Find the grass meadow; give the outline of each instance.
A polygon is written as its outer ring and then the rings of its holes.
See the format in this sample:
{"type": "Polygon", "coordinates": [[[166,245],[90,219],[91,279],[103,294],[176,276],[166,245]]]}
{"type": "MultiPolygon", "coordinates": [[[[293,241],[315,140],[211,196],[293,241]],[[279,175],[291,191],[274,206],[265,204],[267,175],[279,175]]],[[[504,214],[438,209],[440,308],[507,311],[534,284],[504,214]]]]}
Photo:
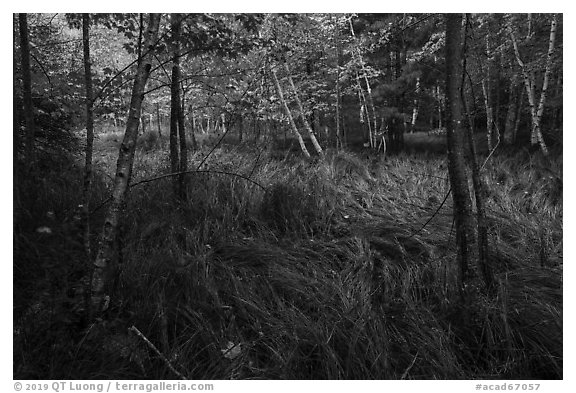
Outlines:
{"type": "MultiPolygon", "coordinates": [[[[469,280],[463,295],[456,286],[457,271],[452,207],[445,156],[433,153],[404,153],[386,158],[328,149],[325,159],[306,161],[296,155],[262,145],[223,144],[210,153],[209,142],[190,155],[190,167],[195,168],[202,162],[201,172],[190,174],[186,201],[176,201],[169,177],[131,188],[121,231],[117,278],[105,318],[89,325],[83,319],[84,294],[93,256],[84,255],[78,216],[82,185],[81,155],[76,166],[65,161],[48,164],[40,181],[26,183],[17,201],[22,211],[15,237],[14,283],[14,379],[174,379],[181,375],[191,379],[563,379],[562,258],[562,154],[556,154],[549,160],[520,151],[493,154],[481,175],[488,186],[489,260],[496,273],[496,290],[486,293],[479,278],[469,280]],[[162,357],[131,328],[135,327],[161,353],[162,357]]],[[[121,133],[99,134],[94,153],[96,172],[93,188],[92,249],[96,248],[112,183],[121,133]]],[[[140,136],[132,183],[170,172],[167,142],[152,132],[140,136]]]]}

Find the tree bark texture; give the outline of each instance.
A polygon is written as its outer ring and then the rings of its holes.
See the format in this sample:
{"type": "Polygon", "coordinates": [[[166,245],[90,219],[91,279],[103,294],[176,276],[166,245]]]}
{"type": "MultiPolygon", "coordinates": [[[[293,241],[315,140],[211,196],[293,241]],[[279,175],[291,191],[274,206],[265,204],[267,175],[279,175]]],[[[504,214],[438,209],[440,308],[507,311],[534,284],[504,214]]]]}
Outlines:
{"type": "Polygon", "coordinates": [[[419,111],[419,105],[420,85],[420,77],[417,77],[416,80],[415,94],[413,111],[412,115],[411,124],[411,133],[415,132],[415,128],[419,111]]]}
{"type": "Polygon", "coordinates": [[[157,124],[158,134],[160,138],[162,138],[161,123],[161,118],[159,106],[160,108],[160,106],[158,102],[157,101],[155,106],[156,108],[156,114],[157,124]]]}
{"type": "Polygon", "coordinates": [[[303,153],[307,158],[311,157],[307,149],[303,139],[297,128],[290,110],[284,97],[275,69],[271,67],[271,72],[275,86],[281,102],[287,115],[292,131],[297,138],[303,153]]]}
{"type": "MultiPolygon", "coordinates": [[[[553,13],[551,24],[549,42],[549,46],[547,54],[543,83],[538,104],[536,104],[536,79],[534,71],[530,71],[522,59],[512,25],[508,24],[508,29],[513,46],[516,59],[522,71],[530,109],[532,122],[531,141],[532,146],[538,143],[544,155],[548,155],[548,149],[543,137],[541,127],[541,120],[544,108],[551,69],[552,59],[554,52],[557,24],[557,15],[553,13]]],[[[531,35],[526,38],[530,39],[531,35]]]]}
{"type": "MultiPolygon", "coordinates": [[[[358,87],[362,93],[366,117],[366,121],[368,125],[369,135],[369,143],[372,148],[376,148],[376,138],[375,134],[377,129],[377,117],[373,99],[372,91],[363,57],[358,46],[357,45],[352,53],[356,57],[356,61],[360,64],[364,81],[366,85],[366,89],[368,96],[368,101],[363,93],[358,72],[356,74],[356,78],[358,87]],[[372,119],[370,119],[366,102],[368,102],[372,113],[372,119]]],[[[352,22],[352,19],[349,19],[349,23],[351,35],[355,40],[355,33],[352,22]]]]}
{"type": "Polygon", "coordinates": [[[90,18],[88,13],[82,14],[83,47],[86,99],[85,97],[86,113],[86,132],[85,165],[84,172],[83,195],[84,233],[84,246],[87,257],[90,258],[91,253],[90,236],[90,215],[89,202],[91,189],[92,171],[92,162],[94,134],[93,96],[93,91],[91,69],[90,46],[90,18]]]}
{"type": "Polygon", "coordinates": [[[486,62],[486,71],[485,75],[483,75],[481,83],[482,91],[483,95],[486,114],[486,134],[488,150],[491,151],[492,149],[492,138],[494,126],[494,122],[493,107],[491,97],[491,86],[490,82],[491,74],[490,60],[491,54],[489,32],[487,32],[486,39],[486,53],[488,58],[486,62]]]}
{"type": "MultiPolygon", "coordinates": [[[[180,162],[178,146],[178,119],[180,108],[179,83],[179,63],[177,37],[179,33],[180,28],[178,23],[176,14],[172,14],[171,17],[172,41],[172,59],[171,82],[171,100],[169,146],[170,156],[171,172],[175,173],[179,172],[179,168],[180,162]]],[[[172,181],[175,195],[179,193],[178,178],[174,177],[172,181]]]]}
{"type": "Polygon", "coordinates": [[[144,52],[138,66],[134,82],[125,134],[120,148],[112,194],[112,199],[104,223],[101,242],[95,261],[91,284],[91,303],[93,316],[100,314],[105,303],[114,278],[113,273],[116,252],[115,243],[117,232],[121,221],[122,209],[126,199],[132,171],[138,133],[139,122],[146,83],[150,73],[154,48],[157,39],[160,21],[160,14],[150,14],[148,26],[144,35],[144,52]]]}
{"type": "MultiPolygon", "coordinates": [[[[183,103],[184,97],[180,98],[180,48],[181,26],[182,15],[178,14],[171,14],[171,24],[173,44],[173,50],[171,96],[171,104],[172,106],[171,115],[176,117],[175,122],[178,130],[179,146],[179,162],[176,163],[176,172],[185,172],[187,169],[188,154],[185,128],[183,103]]],[[[175,179],[177,194],[181,199],[185,199],[186,195],[186,174],[182,173],[175,179]]],[[[176,158],[178,161],[178,153],[175,153],[176,158]]],[[[171,126],[173,122],[171,119],[171,126]]]]}
{"type": "Polygon", "coordinates": [[[308,121],[307,121],[303,106],[294,83],[287,64],[284,62],[284,67],[287,73],[287,77],[294,94],[295,99],[299,109],[302,120],[309,135],[313,145],[316,152],[321,156],[323,155],[323,151],[315,136],[313,131],[308,121]]]}
{"type": "Polygon", "coordinates": [[[26,160],[31,166],[34,161],[35,127],[33,107],[32,96],[30,58],[30,52],[28,32],[27,14],[23,13],[19,13],[19,20],[20,45],[21,57],[21,61],[23,88],[23,93],[24,115],[26,127],[26,160]]]}
{"type": "Polygon", "coordinates": [[[462,54],[462,14],[446,14],[446,82],[447,104],[447,123],[448,167],[453,199],[459,269],[459,281],[461,285],[468,271],[468,267],[471,256],[471,246],[474,236],[474,232],[471,203],[464,151],[465,139],[462,117],[461,96],[462,54]]]}
{"type": "MultiPolygon", "coordinates": [[[[494,282],[494,278],[492,268],[488,259],[488,235],[485,205],[486,191],[486,186],[482,180],[480,174],[481,169],[478,162],[477,151],[474,136],[474,132],[473,119],[467,105],[464,88],[466,77],[466,56],[464,52],[463,57],[463,65],[460,85],[461,101],[464,107],[464,111],[468,117],[467,138],[470,154],[470,161],[472,172],[472,179],[476,204],[477,220],[477,224],[478,266],[486,286],[488,289],[492,289],[494,282]]],[[[466,26],[468,26],[468,14],[466,20],[466,26]]],[[[472,102],[476,98],[472,96],[472,102]]],[[[464,47],[466,49],[466,40],[464,47]]]]}
{"type": "MultiPolygon", "coordinates": [[[[19,90],[21,90],[20,84],[17,72],[17,57],[13,55],[13,170],[14,176],[13,183],[15,187],[18,187],[18,176],[19,172],[18,168],[19,164],[20,136],[22,102],[19,95],[19,90]]],[[[16,21],[16,15],[13,16],[13,44],[15,49],[18,45],[17,41],[19,38],[18,30],[20,25],[16,21]]]]}

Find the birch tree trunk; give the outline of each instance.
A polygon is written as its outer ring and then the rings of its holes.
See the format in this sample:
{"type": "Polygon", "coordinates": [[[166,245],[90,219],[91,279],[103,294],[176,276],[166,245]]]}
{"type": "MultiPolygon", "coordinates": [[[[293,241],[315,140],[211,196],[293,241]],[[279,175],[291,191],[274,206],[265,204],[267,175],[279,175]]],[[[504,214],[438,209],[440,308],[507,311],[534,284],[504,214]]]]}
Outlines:
{"type": "Polygon", "coordinates": [[[548,155],[548,149],[543,138],[541,127],[541,120],[544,108],[551,69],[552,57],[554,53],[554,48],[556,35],[557,15],[553,13],[551,24],[549,42],[543,83],[538,104],[536,104],[536,82],[535,73],[528,70],[521,57],[517,41],[511,24],[507,25],[513,46],[516,59],[522,71],[530,109],[532,122],[531,141],[532,146],[538,143],[544,155],[548,155]]]}
{"type": "MultiPolygon", "coordinates": [[[[170,169],[172,173],[176,173],[180,171],[179,136],[179,129],[180,100],[179,82],[180,66],[179,50],[180,26],[178,14],[171,14],[171,30],[172,34],[171,41],[172,68],[171,73],[171,83],[170,87],[171,95],[170,118],[170,133],[169,140],[170,162],[170,169]]],[[[174,177],[172,180],[174,195],[181,195],[180,178],[174,177]]]]}
{"type": "MultiPolygon", "coordinates": [[[[181,15],[174,12],[171,16],[172,46],[172,61],[171,84],[171,122],[170,141],[171,155],[171,167],[172,173],[179,172],[185,172],[187,169],[187,158],[188,154],[185,129],[184,112],[183,106],[185,97],[181,97],[180,86],[180,55],[181,15]]],[[[174,188],[179,198],[183,200],[186,196],[186,174],[182,173],[174,178],[174,188]]]]}
{"type": "Polygon", "coordinates": [[[323,151],[315,136],[313,131],[308,121],[307,121],[303,106],[299,97],[299,95],[292,78],[288,65],[284,62],[284,67],[287,73],[287,77],[290,85],[293,91],[294,95],[296,101],[300,112],[301,118],[309,135],[315,150],[320,156],[323,156],[323,151]]]}
{"type": "Polygon", "coordinates": [[[93,102],[93,91],[91,71],[90,46],[89,33],[89,25],[90,21],[89,14],[85,13],[82,16],[83,45],[86,96],[85,100],[86,108],[86,128],[87,132],[86,137],[85,160],[83,194],[83,198],[84,232],[83,236],[85,252],[89,259],[91,254],[90,239],[90,213],[89,204],[91,187],[92,173],[92,161],[94,133],[93,102]]]}
{"type": "Polygon", "coordinates": [[[23,13],[19,13],[19,20],[20,45],[21,57],[22,76],[23,86],[23,93],[24,115],[26,127],[26,161],[31,165],[33,164],[35,157],[35,150],[34,146],[35,142],[35,127],[32,98],[31,85],[30,54],[28,31],[27,14],[23,13]]]}
{"type": "Polygon", "coordinates": [[[440,91],[440,87],[438,83],[436,86],[436,97],[438,105],[438,129],[441,129],[443,124],[442,123],[442,101],[440,91]]]}
{"type": "Polygon", "coordinates": [[[557,27],[557,14],[553,14],[551,23],[548,53],[547,51],[546,65],[541,93],[537,111],[537,120],[538,128],[537,137],[544,154],[547,155],[548,151],[541,130],[541,121],[544,109],[547,91],[549,84],[550,76],[552,65],[552,56],[554,55],[554,51],[557,27]]]}
{"type": "Polygon", "coordinates": [[[303,139],[297,128],[289,108],[284,97],[276,72],[271,66],[270,69],[277,92],[279,96],[281,102],[287,115],[292,131],[297,138],[303,153],[307,158],[311,157],[306,147],[303,139]]]}
{"type": "MultiPolygon", "coordinates": [[[[356,46],[355,51],[353,51],[353,56],[355,53],[358,63],[360,64],[368,95],[368,103],[372,112],[372,123],[370,123],[369,115],[366,109],[366,120],[368,124],[369,132],[369,143],[372,148],[376,148],[376,144],[375,135],[377,128],[377,117],[376,113],[373,99],[371,86],[367,74],[367,72],[363,58],[359,48],[356,46]]],[[[350,29],[352,37],[355,39],[355,33],[352,22],[351,17],[349,20],[350,29]]],[[[356,77],[359,88],[363,95],[362,89],[358,73],[356,73],[356,77]]],[[[366,98],[364,96],[364,102],[366,102],[366,98]]]]}
{"type": "Polygon", "coordinates": [[[486,72],[482,79],[481,83],[485,107],[486,115],[486,135],[487,141],[488,151],[492,151],[492,138],[494,126],[494,121],[492,101],[490,98],[491,91],[490,80],[491,73],[490,70],[490,58],[491,54],[490,49],[489,33],[487,33],[486,40],[486,51],[488,58],[486,65],[486,72]]]}
{"type": "Polygon", "coordinates": [[[342,148],[344,144],[340,119],[341,115],[341,101],[340,78],[341,47],[339,30],[338,25],[338,16],[336,16],[335,28],[336,54],[336,79],[335,83],[336,91],[336,148],[338,149],[342,148]]]}
{"type": "Polygon", "coordinates": [[[146,83],[150,73],[154,47],[157,39],[161,14],[150,14],[148,26],[144,35],[144,52],[139,62],[132,91],[130,106],[124,137],[120,148],[113,188],[111,203],[104,222],[101,243],[95,260],[91,283],[91,311],[93,316],[100,314],[104,307],[110,293],[116,252],[115,247],[115,241],[122,214],[122,208],[126,199],[132,171],[138,133],[139,122],[146,83]]]}
{"type": "Polygon", "coordinates": [[[416,85],[415,92],[416,96],[414,100],[414,106],[412,115],[411,126],[411,133],[413,133],[415,129],[417,119],[419,111],[419,101],[418,97],[420,93],[420,77],[416,77],[416,85]]]}

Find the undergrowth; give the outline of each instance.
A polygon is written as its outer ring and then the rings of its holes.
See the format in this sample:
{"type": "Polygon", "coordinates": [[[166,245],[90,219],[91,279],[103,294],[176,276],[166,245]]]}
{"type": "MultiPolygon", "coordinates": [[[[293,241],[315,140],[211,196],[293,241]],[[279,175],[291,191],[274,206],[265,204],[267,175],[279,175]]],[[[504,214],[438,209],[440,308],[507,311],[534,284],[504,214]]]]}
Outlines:
{"type": "MultiPolygon", "coordinates": [[[[176,201],[169,177],[132,188],[121,233],[121,262],[110,306],[103,320],[87,325],[78,314],[82,303],[82,283],[91,268],[78,242],[78,232],[65,226],[75,216],[68,208],[77,205],[81,171],[68,168],[45,178],[45,185],[36,185],[39,203],[29,204],[16,238],[15,281],[26,298],[19,302],[14,325],[14,377],[52,379],[177,379],[164,360],[128,328],[135,326],[157,347],[176,370],[191,379],[389,379],[562,378],[562,157],[549,161],[495,156],[482,172],[488,187],[490,260],[496,273],[497,289],[492,293],[485,292],[479,280],[470,280],[463,296],[457,289],[451,197],[441,206],[449,187],[444,159],[434,156],[399,155],[385,160],[360,158],[350,153],[329,151],[324,161],[278,160],[269,152],[260,152],[257,160],[240,147],[218,148],[197,173],[189,175],[186,201],[176,201]],[[37,230],[42,226],[51,227],[51,234],[37,230]],[[231,173],[249,177],[261,187],[231,173]]],[[[138,152],[133,182],[168,172],[168,156],[157,149],[158,139],[149,137],[138,152]]],[[[94,188],[94,206],[107,197],[112,173],[100,174],[94,188]]],[[[191,169],[199,165],[207,152],[202,150],[191,157],[191,169]]],[[[92,217],[95,236],[100,229],[103,208],[92,217]]],[[[113,163],[102,161],[101,171],[109,171],[113,163]]]]}

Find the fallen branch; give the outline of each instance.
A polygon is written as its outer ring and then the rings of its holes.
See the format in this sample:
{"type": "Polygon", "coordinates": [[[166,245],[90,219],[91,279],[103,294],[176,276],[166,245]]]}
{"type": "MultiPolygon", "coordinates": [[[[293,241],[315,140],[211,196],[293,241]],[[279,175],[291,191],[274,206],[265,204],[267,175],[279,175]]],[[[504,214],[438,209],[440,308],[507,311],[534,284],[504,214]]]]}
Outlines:
{"type": "Polygon", "coordinates": [[[155,345],[144,336],[135,326],[131,326],[128,330],[133,332],[143,340],[166,364],[169,369],[182,380],[188,380],[184,375],[177,371],[167,358],[157,349],[155,345]]]}

